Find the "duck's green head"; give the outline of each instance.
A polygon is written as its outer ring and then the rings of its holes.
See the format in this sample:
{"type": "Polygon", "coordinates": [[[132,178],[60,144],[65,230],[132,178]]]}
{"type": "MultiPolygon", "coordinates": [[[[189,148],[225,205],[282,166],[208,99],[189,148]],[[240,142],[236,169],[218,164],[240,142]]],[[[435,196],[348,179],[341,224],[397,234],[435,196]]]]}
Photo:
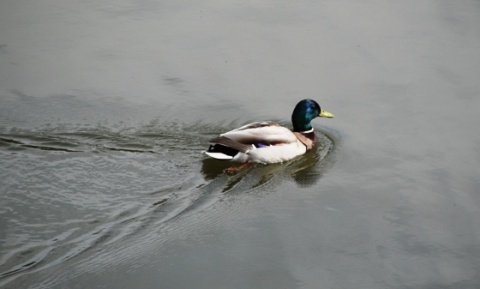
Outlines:
{"type": "Polygon", "coordinates": [[[309,99],[304,99],[297,104],[292,114],[292,118],[293,130],[299,132],[312,130],[311,122],[314,118],[319,117],[333,118],[335,116],[329,112],[322,109],[316,101],[309,99]]]}

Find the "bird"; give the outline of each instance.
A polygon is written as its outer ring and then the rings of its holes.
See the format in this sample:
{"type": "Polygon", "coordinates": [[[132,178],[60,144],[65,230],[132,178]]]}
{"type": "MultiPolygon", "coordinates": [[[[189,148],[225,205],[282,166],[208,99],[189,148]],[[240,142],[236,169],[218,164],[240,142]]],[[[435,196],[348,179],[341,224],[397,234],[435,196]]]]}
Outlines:
{"type": "Polygon", "coordinates": [[[250,163],[272,164],[284,162],[304,154],[308,151],[314,148],[317,139],[311,121],[317,117],[334,118],[333,114],[321,108],[319,104],[314,100],[310,99],[302,99],[294,108],[291,118],[293,130],[283,126],[276,122],[272,121],[263,121],[250,123],[222,134],[209,140],[211,144],[204,153],[208,156],[220,160],[225,160],[243,163],[238,167],[233,167],[226,170],[232,172],[242,169],[250,163]]]}

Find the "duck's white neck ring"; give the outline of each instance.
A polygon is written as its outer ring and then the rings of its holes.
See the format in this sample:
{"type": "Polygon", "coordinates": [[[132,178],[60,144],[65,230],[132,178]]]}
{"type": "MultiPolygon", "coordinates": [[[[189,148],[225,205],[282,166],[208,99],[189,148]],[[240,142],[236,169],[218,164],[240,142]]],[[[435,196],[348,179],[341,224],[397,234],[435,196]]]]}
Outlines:
{"type": "Polygon", "coordinates": [[[309,130],[300,132],[298,133],[307,134],[312,132],[315,130],[312,128],[309,130]]]}

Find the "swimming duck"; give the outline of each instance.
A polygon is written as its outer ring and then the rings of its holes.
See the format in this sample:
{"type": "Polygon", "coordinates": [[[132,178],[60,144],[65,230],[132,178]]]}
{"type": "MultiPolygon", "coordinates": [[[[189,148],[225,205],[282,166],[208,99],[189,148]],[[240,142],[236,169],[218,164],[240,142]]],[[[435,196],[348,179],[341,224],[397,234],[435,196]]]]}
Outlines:
{"type": "Polygon", "coordinates": [[[240,168],[248,163],[253,162],[265,164],[269,164],[283,162],[304,154],[313,148],[316,142],[316,135],[310,121],[317,117],[334,118],[333,114],[322,109],[316,101],[309,99],[303,99],[294,108],[291,119],[293,126],[293,131],[272,121],[254,122],[224,133],[210,140],[211,144],[205,152],[210,157],[221,160],[227,160],[244,163],[240,168]]]}

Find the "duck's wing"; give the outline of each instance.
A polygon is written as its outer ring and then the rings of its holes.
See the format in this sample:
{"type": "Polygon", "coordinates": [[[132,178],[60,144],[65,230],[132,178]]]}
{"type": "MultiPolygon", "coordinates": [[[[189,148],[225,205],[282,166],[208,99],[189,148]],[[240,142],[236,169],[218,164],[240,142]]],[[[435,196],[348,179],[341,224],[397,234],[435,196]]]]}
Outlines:
{"type": "Polygon", "coordinates": [[[235,129],[231,131],[227,132],[228,133],[236,131],[240,131],[252,129],[269,127],[273,127],[277,126],[278,127],[282,127],[281,125],[276,122],[272,121],[262,121],[260,122],[255,122],[247,124],[241,127],[235,129]]]}
{"type": "Polygon", "coordinates": [[[245,152],[249,150],[254,145],[255,147],[293,143],[297,141],[297,138],[292,131],[287,128],[282,126],[275,122],[268,121],[266,122],[257,122],[246,125],[234,130],[222,134],[218,137],[211,140],[212,143],[217,143],[237,149],[240,151],[245,152]]]}

